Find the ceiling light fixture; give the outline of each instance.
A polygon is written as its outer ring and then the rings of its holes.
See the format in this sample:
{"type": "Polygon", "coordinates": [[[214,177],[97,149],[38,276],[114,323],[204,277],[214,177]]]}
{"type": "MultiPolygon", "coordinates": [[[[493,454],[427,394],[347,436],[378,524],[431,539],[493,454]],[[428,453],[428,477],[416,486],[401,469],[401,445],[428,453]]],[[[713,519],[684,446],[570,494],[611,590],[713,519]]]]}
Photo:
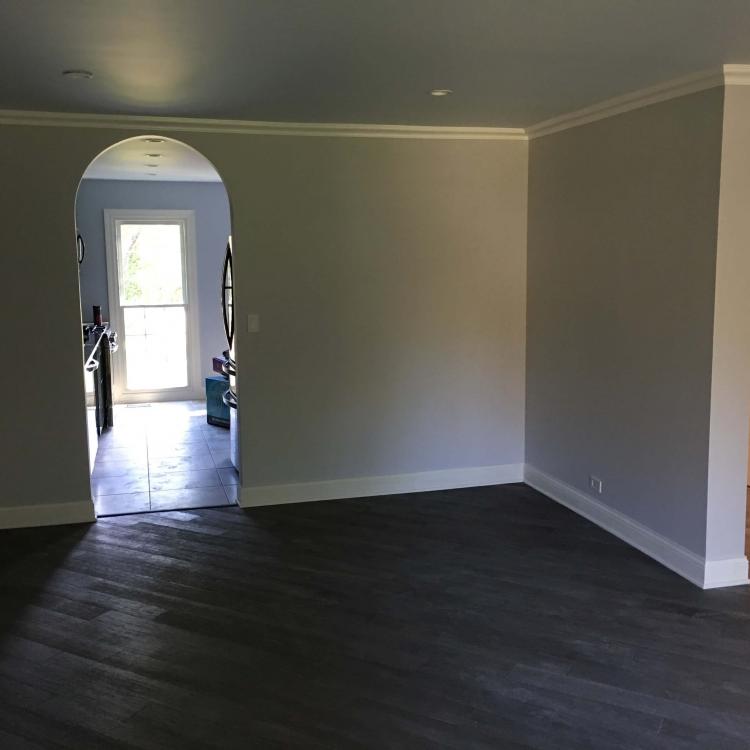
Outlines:
{"type": "Polygon", "coordinates": [[[146,153],[148,154],[144,154],[149,158],[161,158],[163,154],[159,153],[146,153]]]}
{"type": "Polygon", "coordinates": [[[430,91],[431,96],[436,97],[444,97],[449,95],[453,93],[452,89],[434,89],[430,91]]]}
{"type": "Polygon", "coordinates": [[[62,71],[62,75],[67,78],[76,79],[87,80],[93,78],[93,72],[88,70],[80,69],[70,69],[62,71]]]}
{"type": "Polygon", "coordinates": [[[156,164],[145,164],[144,166],[148,167],[149,168],[156,168],[160,165],[156,164]]]}

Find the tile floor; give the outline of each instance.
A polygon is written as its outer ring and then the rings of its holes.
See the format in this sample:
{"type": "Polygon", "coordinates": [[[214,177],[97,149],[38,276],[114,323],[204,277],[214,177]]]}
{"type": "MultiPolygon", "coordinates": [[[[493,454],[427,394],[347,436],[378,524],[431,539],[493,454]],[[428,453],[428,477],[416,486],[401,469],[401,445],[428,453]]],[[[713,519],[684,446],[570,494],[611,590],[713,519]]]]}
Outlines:
{"type": "Polygon", "coordinates": [[[229,458],[229,433],[227,429],[206,424],[205,402],[187,401],[115,407],[114,426],[101,436],[91,481],[97,515],[102,516],[153,511],[222,506],[236,503],[238,476],[229,458]]]}

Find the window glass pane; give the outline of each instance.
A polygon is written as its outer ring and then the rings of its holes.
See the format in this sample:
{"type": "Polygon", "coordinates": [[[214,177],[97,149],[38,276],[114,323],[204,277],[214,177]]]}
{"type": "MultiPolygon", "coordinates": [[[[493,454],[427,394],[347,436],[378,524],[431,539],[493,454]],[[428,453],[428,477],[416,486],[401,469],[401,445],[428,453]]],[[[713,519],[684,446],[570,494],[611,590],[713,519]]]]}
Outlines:
{"type": "Polygon", "coordinates": [[[177,224],[153,224],[119,223],[119,286],[120,302],[122,306],[180,304],[184,303],[181,226],[177,224]]]}
{"type": "Polygon", "coordinates": [[[144,308],[133,307],[123,309],[124,322],[127,335],[138,335],[142,336],[146,334],[145,327],[145,321],[144,308]]]}
{"type": "Polygon", "coordinates": [[[123,309],[125,330],[124,342],[126,370],[126,389],[131,390],[152,390],[184,387],[188,385],[186,341],[186,313],[183,307],[148,307],[123,309]]]}

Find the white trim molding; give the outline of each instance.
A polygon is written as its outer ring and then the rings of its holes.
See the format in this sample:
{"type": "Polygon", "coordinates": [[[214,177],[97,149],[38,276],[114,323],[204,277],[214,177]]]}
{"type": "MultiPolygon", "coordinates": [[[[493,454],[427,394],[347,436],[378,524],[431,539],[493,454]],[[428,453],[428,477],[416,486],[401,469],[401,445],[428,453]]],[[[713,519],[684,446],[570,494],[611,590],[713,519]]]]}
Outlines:
{"type": "Polygon", "coordinates": [[[121,353],[115,360],[113,366],[113,400],[118,404],[189,399],[197,399],[202,397],[199,337],[200,320],[197,284],[197,240],[194,209],[111,209],[105,208],[103,212],[105,233],[105,249],[110,321],[114,329],[119,332],[121,353]],[[155,223],[176,224],[180,226],[181,238],[184,302],[183,306],[186,316],[186,345],[188,384],[183,387],[148,390],[127,390],[126,385],[127,336],[124,320],[124,311],[119,302],[119,239],[118,226],[122,223],[155,223]]]}
{"type": "Polygon", "coordinates": [[[380,124],[311,123],[275,122],[156,116],[81,114],[37,111],[0,110],[0,125],[27,125],[53,127],[102,128],[137,130],[144,133],[161,131],[251,135],[338,137],[361,138],[392,138],[458,140],[528,140],[524,128],[427,126],[380,124]]]}
{"type": "Polygon", "coordinates": [[[242,487],[240,495],[240,507],[251,507],[338,499],[361,498],[385,495],[410,493],[522,482],[524,477],[523,464],[505,464],[500,465],[430,471],[407,474],[352,478],[323,481],[248,487],[242,487]]]}
{"type": "Polygon", "coordinates": [[[85,523],[92,523],[96,521],[96,516],[93,501],[90,499],[85,501],[24,505],[5,507],[0,507],[0,529],[20,528],[85,523]]]}
{"type": "Polygon", "coordinates": [[[678,78],[598,102],[593,105],[542,121],[526,128],[527,135],[531,139],[573,128],[651,105],[712,88],[727,85],[750,85],[750,65],[725,65],[720,68],[705,71],[678,78]]]}
{"type": "Polygon", "coordinates": [[[657,561],[701,588],[705,589],[748,584],[748,561],[746,557],[723,560],[708,560],[601,502],[566,483],[541,471],[530,464],[526,464],[524,474],[526,483],[540,492],[594,523],[657,561]]]}
{"type": "Polygon", "coordinates": [[[72,113],[18,110],[0,110],[0,125],[25,125],[51,127],[102,128],[136,130],[142,132],[196,132],[224,134],[290,136],[459,140],[505,140],[524,141],[562,131],[660,102],[723,85],[750,85],[750,64],[727,64],[720,67],[692,74],[633,91],[525,127],[430,126],[387,124],[320,123],[257,121],[247,120],[111,114],[72,113]]]}

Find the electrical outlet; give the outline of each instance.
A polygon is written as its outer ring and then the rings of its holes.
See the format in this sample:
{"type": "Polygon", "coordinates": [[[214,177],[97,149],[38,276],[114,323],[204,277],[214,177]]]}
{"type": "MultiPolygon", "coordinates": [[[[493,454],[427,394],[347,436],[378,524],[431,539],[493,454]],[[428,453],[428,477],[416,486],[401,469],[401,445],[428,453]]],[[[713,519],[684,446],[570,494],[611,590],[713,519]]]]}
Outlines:
{"type": "Polygon", "coordinates": [[[597,477],[593,475],[589,475],[589,486],[591,490],[598,494],[602,494],[603,490],[603,484],[602,480],[597,477]]]}

